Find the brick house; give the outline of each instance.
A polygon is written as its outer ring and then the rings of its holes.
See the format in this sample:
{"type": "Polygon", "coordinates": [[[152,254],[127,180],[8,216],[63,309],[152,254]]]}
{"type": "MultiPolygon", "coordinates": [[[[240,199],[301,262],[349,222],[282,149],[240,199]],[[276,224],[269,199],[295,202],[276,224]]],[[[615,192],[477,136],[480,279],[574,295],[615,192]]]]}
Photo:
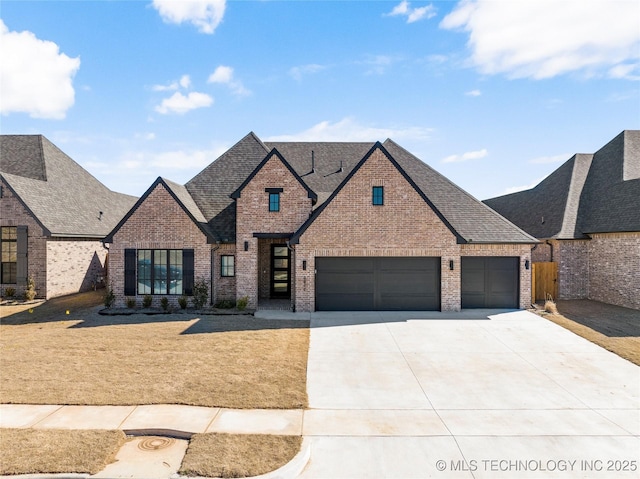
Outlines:
{"type": "Polygon", "coordinates": [[[136,201],[135,197],[112,192],[42,135],[0,135],[0,239],[2,256],[0,275],[2,295],[8,287],[15,289],[17,296],[22,294],[28,275],[34,278],[38,297],[49,298],[88,290],[106,276],[105,264],[107,253],[102,240],[136,201]]]}
{"type": "Polygon", "coordinates": [[[486,200],[486,204],[541,241],[532,251],[532,261],[556,262],[558,273],[558,299],[590,299],[640,310],[640,131],[627,130],[618,135],[594,154],[576,154],[535,187],[529,190],[486,200]]]}
{"type": "Polygon", "coordinates": [[[470,307],[524,308],[530,303],[530,251],[536,240],[466,193],[391,140],[382,143],[263,142],[251,132],[183,186],[159,177],[105,239],[110,245],[109,275],[119,305],[127,298],[146,294],[167,296],[173,304],[180,295],[191,295],[195,279],[202,278],[211,283],[211,302],[247,297],[249,308],[268,308],[278,298],[294,311],[335,310],[455,310],[470,307]]]}

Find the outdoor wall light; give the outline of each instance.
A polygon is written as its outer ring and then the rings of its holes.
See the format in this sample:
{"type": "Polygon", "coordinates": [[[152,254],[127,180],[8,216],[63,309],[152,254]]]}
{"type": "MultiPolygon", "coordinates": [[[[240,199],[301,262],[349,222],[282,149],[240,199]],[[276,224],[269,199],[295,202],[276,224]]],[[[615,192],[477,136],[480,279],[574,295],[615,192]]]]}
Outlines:
{"type": "Polygon", "coordinates": [[[525,261],[525,269],[528,270],[529,270],[530,266],[530,263],[528,259],[526,260],[525,261]]]}
{"type": "Polygon", "coordinates": [[[302,269],[305,270],[307,269],[307,262],[308,261],[304,260],[302,262],[302,269]]]}
{"type": "Polygon", "coordinates": [[[249,247],[249,243],[248,241],[244,241],[244,251],[248,251],[249,247]]]}
{"type": "Polygon", "coordinates": [[[454,270],[454,262],[455,261],[451,260],[449,262],[449,268],[450,270],[454,270]]]}

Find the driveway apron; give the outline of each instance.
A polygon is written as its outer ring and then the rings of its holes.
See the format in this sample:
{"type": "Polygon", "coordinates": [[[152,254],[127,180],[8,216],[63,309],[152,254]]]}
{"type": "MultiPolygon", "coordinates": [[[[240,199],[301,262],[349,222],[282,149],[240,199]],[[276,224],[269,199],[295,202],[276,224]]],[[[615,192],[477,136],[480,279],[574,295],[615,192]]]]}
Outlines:
{"type": "Polygon", "coordinates": [[[437,477],[510,478],[638,477],[640,468],[640,368],[635,365],[530,312],[477,310],[453,313],[312,313],[307,385],[310,409],[304,412],[303,434],[311,440],[311,458],[301,478],[408,478],[437,477]]]}

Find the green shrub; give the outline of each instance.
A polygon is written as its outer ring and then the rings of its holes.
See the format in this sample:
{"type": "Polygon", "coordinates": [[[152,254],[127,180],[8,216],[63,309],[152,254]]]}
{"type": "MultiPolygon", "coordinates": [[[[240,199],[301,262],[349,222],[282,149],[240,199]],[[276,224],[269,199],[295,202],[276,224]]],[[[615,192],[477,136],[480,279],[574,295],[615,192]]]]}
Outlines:
{"type": "Polygon", "coordinates": [[[195,280],[193,287],[193,299],[192,299],[195,309],[202,309],[206,303],[208,299],[209,294],[209,290],[208,281],[203,278],[199,278],[195,280]]]}
{"type": "Polygon", "coordinates": [[[14,297],[16,292],[15,288],[11,287],[7,287],[6,289],[5,287],[5,297],[10,299],[14,297]]]}
{"type": "Polygon", "coordinates": [[[214,307],[216,308],[223,309],[231,309],[235,307],[235,301],[227,299],[223,300],[221,300],[215,303],[214,307]]]}
{"type": "Polygon", "coordinates": [[[32,276],[29,276],[27,280],[27,285],[24,292],[24,299],[27,301],[32,301],[35,299],[36,295],[35,282],[32,276]]]}
{"type": "Polygon", "coordinates": [[[127,299],[126,297],[126,304],[127,308],[131,309],[135,309],[136,305],[136,299],[132,297],[128,297],[127,299]]]}
{"type": "Polygon", "coordinates": [[[153,300],[153,297],[150,295],[146,295],[143,297],[143,301],[142,303],[144,308],[150,308],[153,300]]]}
{"type": "Polygon", "coordinates": [[[161,300],[161,306],[163,310],[165,312],[169,310],[169,301],[167,297],[163,297],[161,300]]]}
{"type": "Polygon", "coordinates": [[[237,308],[239,311],[243,311],[246,309],[248,302],[248,296],[245,296],[237,300],[237,305],[236,303],[237,308]]]}
{"type": "Polygon", "coordinates": [[[111,308],[115,302],[115,295],[112,286],[110,285],[106,290],[103,300],[103,302],[106,308],[111,308]]]}
{"type": "Polygon", "coordinates": [[[186,296],[182,296],[178,299],[178,303],[181,309],[186,309],[188,304],[188,299],[186,296]]]}

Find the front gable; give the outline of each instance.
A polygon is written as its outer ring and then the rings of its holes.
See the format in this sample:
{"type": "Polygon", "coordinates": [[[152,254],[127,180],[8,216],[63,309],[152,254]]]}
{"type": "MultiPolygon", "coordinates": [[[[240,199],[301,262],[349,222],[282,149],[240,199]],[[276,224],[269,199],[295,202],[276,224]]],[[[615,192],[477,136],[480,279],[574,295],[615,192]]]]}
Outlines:
{"type": "Polygon", "coordinates": [[[446,246],[454,245],[462,239],[380,143],[376,144],[323,205],[317,209],[292,238],[292,244],[300,242],[317,247],[342,244],[346,247],[365,248],[413,247],[417,245],[446,246]],[[378,204],[379,196],[382,191],[382,204],[378,204]]]}
{"type": "Polygon", "coordinates": [[[235,192],[230,196],[236,200],[236,229],[238,237],[247,235],[259,237],[266,234],[284,234],[291,235],[308,217],[317,198],[316,194],[310,189],[277,150],[273,149],[235,192]]]}
{"type": "Polygon", "coordinates": [[[210,238],[203,226],[172,189],[162,178],[158,178],[112,231],[104,240],[105,243],[123,242],[134,243],[138,241],[165,243],[187,243],[209,241],[210,238]]]}

